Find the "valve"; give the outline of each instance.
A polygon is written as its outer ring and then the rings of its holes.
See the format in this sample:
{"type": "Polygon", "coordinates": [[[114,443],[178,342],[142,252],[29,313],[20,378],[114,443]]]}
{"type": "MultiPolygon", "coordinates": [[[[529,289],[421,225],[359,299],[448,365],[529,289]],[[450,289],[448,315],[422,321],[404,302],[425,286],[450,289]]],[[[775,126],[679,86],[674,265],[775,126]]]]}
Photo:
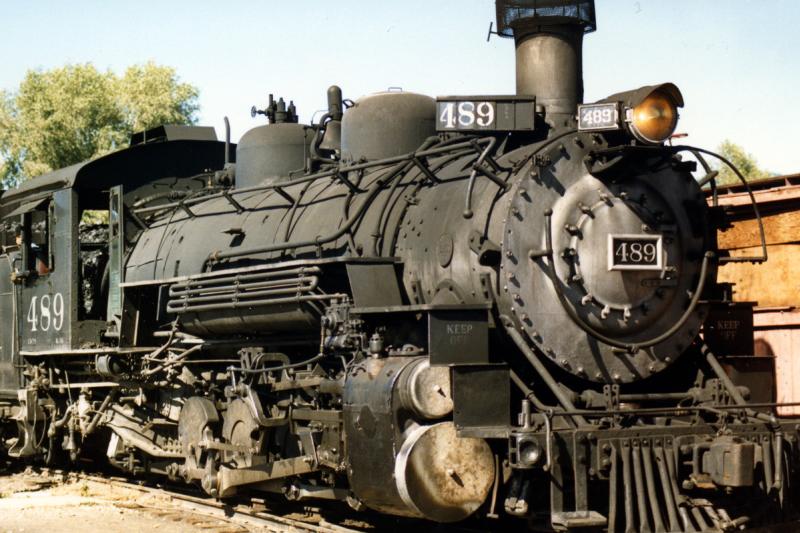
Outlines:
{"type": "Polygon", "coordinates": [[[296,107],[291,99],[287,107],[283,98],[281,96],[276,103],[273,94],[269,94],[268,106],[264,109],[259,110],[256,106],[252,106],[251,111],[251,117],[255,118],[258,114],[266,116],[270,124],[291,123],[297,123],[298,119],[296,107]]]}

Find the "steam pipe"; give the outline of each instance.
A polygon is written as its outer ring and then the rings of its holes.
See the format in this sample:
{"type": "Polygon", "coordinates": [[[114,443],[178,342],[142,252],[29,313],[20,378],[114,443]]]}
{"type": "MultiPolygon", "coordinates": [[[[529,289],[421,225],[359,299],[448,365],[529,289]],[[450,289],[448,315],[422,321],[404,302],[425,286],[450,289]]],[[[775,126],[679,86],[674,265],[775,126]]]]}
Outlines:
{"type": "Polygon", "coordinates": [[[290,248],[300,248],[310,246],[319,246],[336,240],[349,231],[350,229],[372,203],[382,189],[385,183],[395,179],[404,172],[406,168],[410,163],[403,161],[391,168],[391,169],[368,193],[367,197],[362,205],[354,215],[337,231],[327,236],[298,242],[287,242],[241,250],[230,250],[222,252],[216,252],[209,255],[208,260],[215,261],[252,254],[257,254],[283,250],[290,248]]]}
{"type": "Polygon", "coordinates": [[[225,164],[230,164],[230,124],[229,119],[226,115],[224,118],[225,130],[225,145],[224,160],[225,164]]]}
{"type": "Polygon", "coordinates": [[[632,457],[634,480],[636,488],[635,493],[636,493],[638,514],[639,518],[639,529],[641,533],[651,533],[648,520],[648,512],[645,493],[646,489],[643,473],[641,451],[640,446],[638,442],[634,442],[632,448],[632,457]]]}
{"type": "Polygon", "coordinates": [[[213,310],[226,310],[246,308],[251,308],[259,306],[273,306],[282,304],[321,301],[337,299],[343,299],[348,296],[343,293],[335,293],[333,294],[305,294],[296,296],[279,298],[268,298],[257,300],[233,301],[229,302],[195,305],[188,305],[174,306],[168,303],[167,309],[169,313],[179,314],[182,313],[194,313],[213,310]]]}
{"type": "Polygon", "coordinates": [[[661,483],[661,490],[665,503],[666,511],[668,516],[670,531],[680,531],[681,527],[678,520],[678,514],[677,505],[672,492],[666,465],[667,459],[663,447],[659,445],[655,445],[651,449],[654,455],[657,468],[658,477],[661,483]]]}
{"type": "Polygon", "coordinates": [[[648,441],[644,440],[641,445],[641,454],[644,471],[645,483],[654,525],[654,531],[657,533],[664,533],[666,530],[662,516],[655,483],[655,474],[652,463],[653,461],[652,448],[648,441]]]}
{"type": "Polygon", "coordinates": [[[631,447],[629,441],[623,441],[622,444],[623,483],[624,489],[624,499],[625,533],[635,533],[634,516],[634,503],[631,456],[631,447]]]}
{"type": "Polygon", "coordinates": [[[676,451],[671,445],[668,449],[662,450],[666,457],[666,463],[670,486],[674,501],[677,506],[683,528],[687,532],[694,533],[696,530],[692,523],[687,509],[683,502],[684,502],[677,484],[677,473],[676,464],[677,460],[676,451]]]}
{"type": "MultiPolygon", "coordinates": [[[[454,144],[442,143],[442,146],[397,156],[350,165],[339,165],[332,170],[328,170],[293,179],[287,182],[264,184],[232,190],[228,192],[233,195],[262,191],[283,189],[290,186],[312,182],[341,173],[350,172],[380,166],[409,161],[413,164],[413,158],[436,156],[466,148],[474,149],[471,140],[454,144]]],[[[172,202],[156,206],[139,208],[134,210],[135,214],[149,213],[178,207],[182,204],[188,206],[224,196],[221,192],[188,198],[183,202],[172,202]]],[[[478,144],[488,143],[489,138],[478,139],[478,144]]]]}
{"type": "Polygon", "coordinates": [[[87,436],[93,433],[100,421],[102,417],[109,405],[116,395],[116,391],[112,389],[104,399],[90,423],[84,433],[84,436],[87,436]]]}
{"type": "MultiPolygon", "coordinates": [[[[516,329],[508,316],[502,316],[501,321],[509,335],[519,349],[529,361],[551,391],[565,411],[575,411],[574,405],[560,385],[552,376],[545,366],[531,349],[516,329]]],[[[581,414],[570,415],[577,426],[587,426],[588,422],[581,414]]]]}
{"type": "Polygon", "coordinates": [[[616,529],[618,506],[619,480],[618,453],[616,446],[611,445],[610,467],[608,488],[609,492],[608,517],[608,531],[613,533],[616,529]]]}

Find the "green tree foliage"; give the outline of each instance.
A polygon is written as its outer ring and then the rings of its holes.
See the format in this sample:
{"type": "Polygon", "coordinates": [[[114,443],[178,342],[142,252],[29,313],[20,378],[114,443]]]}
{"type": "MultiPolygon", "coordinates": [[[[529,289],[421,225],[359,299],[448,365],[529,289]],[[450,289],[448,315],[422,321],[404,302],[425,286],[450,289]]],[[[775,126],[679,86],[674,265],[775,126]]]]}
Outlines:
{"type": "Polygon", "coordinates": [[[198,90],[191,85],[180,82],[174,69],[150,63],[130,67],[121,78],[110,71],[100,72],[91,63],[71,65],[46,71],[28,71],[16,93],[0,92],[0,179],[6,187],[16,185],[27,178],[93,158],[126,146],[131,133],[162,124],[195,124],[196,120],[198,90]]]}
{"type": "Polygon", "coordinates": [[[117,89],[118,101],[121,107],[128,134],[163,124],[177,124],[192,125],[196,123],[196,113],[199,109],[197,87],[184,83],[180,83],[173,68],[157,65],[152,62],[141,65],[129,67],[124,76],[117,81],[117,89]]]}
{"type": "MultiPolygon", "coordinates": [[[[756,158],[742,147],[729,140],[724,140],[716,151],[735,165],[745,178],[746,180],[751,181],[772,176],[773,174],[759,167],[756,158]]],[[[723,164],[718,168],[719,174],[717,181],[717,185],[727,185],[741,183],[735,174],[728,166],[723,164]]]]}

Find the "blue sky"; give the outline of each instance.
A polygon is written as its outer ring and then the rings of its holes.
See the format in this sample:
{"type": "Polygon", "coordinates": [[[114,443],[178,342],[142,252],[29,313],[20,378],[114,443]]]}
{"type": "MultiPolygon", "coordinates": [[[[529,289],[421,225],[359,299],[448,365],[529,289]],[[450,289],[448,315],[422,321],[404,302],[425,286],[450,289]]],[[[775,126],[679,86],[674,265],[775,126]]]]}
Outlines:
{"type": "MultiPolygon", "coordinates": [[[[484,37],[495,12],[493,0],[407,0],[394,2],[370,0],[230,0],[224,3],[207,0],[141,0],[134,2],[87,0],[5,1],[3,7],[3,30],[0,34],[0,88],[15,89],[28,69],[56,67],[68,62],[89,62],[121,73],[129,65],[150,60],[176,67],[182,79],[200,87],[201,123],[215,126],[221,137],[223,115],[231,117],[234,141],[247,129],[260,123],[249,116],[250,105],[264,106],[269,91],[295,100],[304,122],[325,105],[326,87],[339,83],[348,99],[395,86],[432,95],[514,93],[514,57],[512,40],[484,37]]],[[[714,149],[726,137],[746,147],[766,169],[781,173],[800,172],[800,157],[794,135],[800,122],[800,2],[792,0],[597,0],[598,31],[585,37],[584,76],[587,102],[619,91],[661,81],[673,81],[682,89],[686,102],[678,129],[690,135],[686,142],[714,149]]]]}

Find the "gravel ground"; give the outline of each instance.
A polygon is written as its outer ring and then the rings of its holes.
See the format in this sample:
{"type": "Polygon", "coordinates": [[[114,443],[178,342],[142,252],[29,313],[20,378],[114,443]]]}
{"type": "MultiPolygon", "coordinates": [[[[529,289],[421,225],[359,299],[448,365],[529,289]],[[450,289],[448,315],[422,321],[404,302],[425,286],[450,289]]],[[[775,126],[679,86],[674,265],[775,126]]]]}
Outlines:
{"type": "Polygon", "coordinates": [[[45,478],[29,473],[19,473],[0,477],[0,532],[87,533],[162,531],[185,533],[204,531],[215,533],[238,533],[252,530],[242,525],[190,511],[166,497],[150,494],[144,494],[136,490],[56,476],[45,478]]]}

